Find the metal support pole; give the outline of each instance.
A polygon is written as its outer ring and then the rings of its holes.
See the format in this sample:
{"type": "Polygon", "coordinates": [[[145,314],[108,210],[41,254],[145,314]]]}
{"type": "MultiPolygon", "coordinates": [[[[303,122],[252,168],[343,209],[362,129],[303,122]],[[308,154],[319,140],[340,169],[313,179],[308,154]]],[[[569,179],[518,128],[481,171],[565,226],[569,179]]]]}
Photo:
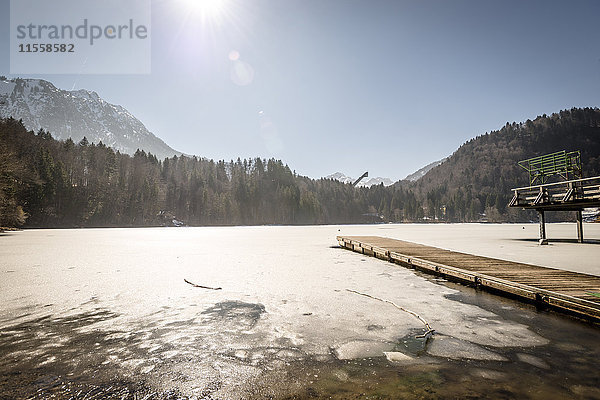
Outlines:
{"type": "Polygon", "coordinates": [[[539,215],[540,229],[540,244],[547,244],[546,232],[545,227],[545,215],[543,210],[538,210],[539,215]]]}
{"type": "Polygon", "coordinates": [[[583,225],[582,210],[578,210],[577,212],[576,210],[577,216],[577,227],[578,241],[579,243],[583,243],[583,225]]]}

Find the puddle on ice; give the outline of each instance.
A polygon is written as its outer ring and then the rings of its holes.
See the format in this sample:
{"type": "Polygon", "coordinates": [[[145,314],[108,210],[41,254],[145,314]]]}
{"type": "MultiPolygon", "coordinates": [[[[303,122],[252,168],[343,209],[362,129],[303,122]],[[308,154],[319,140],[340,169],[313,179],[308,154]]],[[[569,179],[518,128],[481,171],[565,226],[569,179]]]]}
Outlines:
{"type": "Polygon", "coordinates": [[[506,358],[492,351],[483,348],[473,343],[450,337],[439,335],[437,335],[431,342],[427,350],[428,354],[433,356],[459,360],[461,359],[472,360],[503,361],[507,361],[506,358]]]}
{"type": "Polygon", "coordinates": [[[468,395],[509,398],[594,398],[593,388],[600,386],[597,370],[600,336],[597,328],[571,319],[539,312],[528,306],[427,276],[385,262],[351,253],[334,246],[336,227],[261,227],[241,228],[157,229],[55,231],[69,245],[59,257],[52,246],[45,247],[40,231],[25,231],[9,238],[21,246],[36,242],[36,250],[2,258],[0,268],[18,271],[11,275],[10,287],[0,281],[0,302],[7,306],[0,310],[0,398],[170,398],[252,399],[277,398],[458,398],[468,395]],[[390,305],[350,293],[346,289],[361,291],[391,301],[422,316],[436,332],[425,341],[422,321],[390,305]],[[18,267],[35,263],[38,256],[48,260],[36,278],[18,267]],[[219,291],[208,291],[185,284],[184,278],[224,288],[219,291]]]}
{"type": "Polygon", "coordinates": [[[206,318],[202,318],[206,323],[219,325],[221,327],[228,325],[240,330],[245,330],[252,329],[257,323],[263,313],[265,313],[265,307],[261,304],[254,304],[238,301],[225,301],[214,305],[201,313],[206,318]]]}
{"type": "Polygon", "coordinates": [[[358,359],[362,358],[381,357],[386,352],[390,351],[395,347],[395,343],[385,342],[381,342],[361,340],[356,340],[348,342],[336,347],[333,351],[337,359],[341,360],[358,359]]]}
{"type": "Polygon", "coordinates": [[[430,335],[426,329],[415,329],[410,331],[407,335],[399,339],[396,344],[395,349],[397,351],[415,356],[419,356],[425,353],[429,345],[434,339],[436,337],[435,332],[430,335]]]}

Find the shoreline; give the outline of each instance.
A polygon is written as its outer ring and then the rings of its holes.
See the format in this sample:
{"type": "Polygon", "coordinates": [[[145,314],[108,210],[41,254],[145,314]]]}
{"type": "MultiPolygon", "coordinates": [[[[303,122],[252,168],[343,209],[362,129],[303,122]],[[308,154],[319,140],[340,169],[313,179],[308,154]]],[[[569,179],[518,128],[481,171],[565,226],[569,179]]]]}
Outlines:
{"type": "MultiPolygon", "coordinates": [[[[370,226],[374,227],[395,226],[448,226],[461,225],[484,226],[490,226],[497,225],[501,226],[512,225],[534,225],[539,226],[539,222],[535,221],[517,222],[446,222],[442,221],[438,222],[418,221],[420,222],[398,222],[376,223],[338,223],[334,222],[330,223],[300,224],[225,224],[199,225],[184,225],[180,226],[166,225],[122,225],[74,226],[32,226],[10,227],[0,227],[0,230],[13,231],[40,230],[50,230],[55,229],[59,230],[70,229],[122,229],[131,228],[135,229],[150,228],[203,228],[226,227],[317,227],[338,226],[342,227],[355,226],[370,226]]],[[[555,222],[546,222],[546,225],[551,225],[564,224],[575,225],[574,221],[557,221],[555,222]]],[[[583,221],[584,226],[600,226],[600,222],[587,222],[583,221]]],[[[600,236],[596,239],[600,240],[600,236]]]]}

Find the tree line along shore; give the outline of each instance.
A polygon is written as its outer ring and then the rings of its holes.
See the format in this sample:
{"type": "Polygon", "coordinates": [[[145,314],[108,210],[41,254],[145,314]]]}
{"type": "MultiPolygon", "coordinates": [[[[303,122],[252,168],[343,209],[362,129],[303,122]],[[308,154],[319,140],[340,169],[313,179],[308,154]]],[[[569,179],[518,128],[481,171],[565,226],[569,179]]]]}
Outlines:
{"type": "MultiPolygon", "coordinates": [[[[44,130],[28,131],[19,120],[0,118],[0,227],[94,227],[191,225],[333,224],[387,222],[482,222],[523,222],[535,218],[531,212],[507,208],[511,188],[526,185],[526,174],[517,165],[518,160],[557,150],[581,150],[586,176],[600,175],[600,111],[596,108],[568,110],[520,123],[506,124],[502,129],[481,135],[467,142],[443,163],[415,182],[401,181],[391,186],[354,187],[331,179],[313,179],[298,175],[280,160],[260,158],[230,161],[216,161],[198,157],[176,156],[162,160],[139,149],[134,155],[121,154],[101,143],[89,143],[85,138],[79,142],[57,140],[44,130]]],[[[558,213],[553,218],[566,217],[558,213]]]]}

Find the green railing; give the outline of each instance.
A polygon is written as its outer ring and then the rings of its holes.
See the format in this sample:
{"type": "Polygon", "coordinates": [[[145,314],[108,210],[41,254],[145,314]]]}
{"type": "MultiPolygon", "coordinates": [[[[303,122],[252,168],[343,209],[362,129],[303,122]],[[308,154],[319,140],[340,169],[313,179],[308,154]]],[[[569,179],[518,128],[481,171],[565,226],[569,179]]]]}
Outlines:
{"type": "Polygon", "coordinates": [[[536,183],[545,184],[550,177],[555,176],[560,176],[566,180],[577,179],[582,179],[582,167],[580,151],[567,152],[563,151],[540,156],[524,160],[518,162],[518,165],[528,171],[529,176],[530,186],[536,183]]]}

